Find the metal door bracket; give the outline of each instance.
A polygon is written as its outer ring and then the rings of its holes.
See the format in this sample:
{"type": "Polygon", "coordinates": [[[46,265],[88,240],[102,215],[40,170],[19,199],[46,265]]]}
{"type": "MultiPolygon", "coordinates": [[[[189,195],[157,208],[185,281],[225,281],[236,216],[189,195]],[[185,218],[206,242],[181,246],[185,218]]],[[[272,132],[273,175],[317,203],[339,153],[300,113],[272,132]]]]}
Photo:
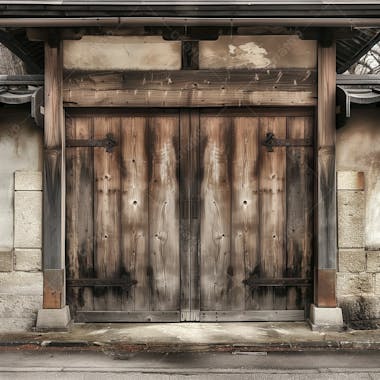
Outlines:
{"type": "Polygon", "coordinates": [[[268,132],[264,141],[262,145],[266,147],[268,152],[273,152],[273,147],[302,147],[307,146],[311,147],[312,145],[312,139],[308,138],[304,139],[280,139],[276,138],[274,134],[272,132],[268,132]]]}
{"type": "Polygon", "coordinates": [[[106,152],[111,153],[113,150],[116,145],[117,147],[117,142],[114,137],[113,133],[108,133],[104,139],[70,139],[66,140],[66,147],[102,147],[106,149],[106,152]]]}

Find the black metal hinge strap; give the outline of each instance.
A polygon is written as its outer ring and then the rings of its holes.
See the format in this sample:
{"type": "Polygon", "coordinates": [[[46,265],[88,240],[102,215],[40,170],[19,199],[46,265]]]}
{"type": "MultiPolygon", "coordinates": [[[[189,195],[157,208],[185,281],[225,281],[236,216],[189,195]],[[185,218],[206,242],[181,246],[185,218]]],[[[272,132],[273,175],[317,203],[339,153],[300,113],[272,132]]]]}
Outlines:
{"type": "Polygon", "coordinates": [[[117,142],[114,137],[113,133],[108,133],[104,139],[70,139],[66,140],[66,147],[101,147],[105,148],[108,153],[111,153],[114,147],[117,146],[117,142]]]}
{"type": "Polygon", "coordinates": [[[117,287],[122,288],[126,290],[137,284],[137,280],[131,280],[122,278],[114,279],[88,279],[66,279],[66,283],[68,287],[117,287]]]}
{"type": "Polygon", "coordinates": [[[313,146],[313,143],[311,138],[299,139],[280,139],[276,138],[274,134],[272,132],[268,132],[264,141],[262,145],[266,147],[269,152],[273,152],[273,147],[302,147],[309,146],[309,147],[313,146]]]}
{"type": "Polygon", "coordinates": [[[247,285],[249,288],[268,287],[307,287],[312,285],[312,279],[310,278],[256,278],[253,276],[249,276],[248,279],[243,280],[243,284],[247,285]]]}

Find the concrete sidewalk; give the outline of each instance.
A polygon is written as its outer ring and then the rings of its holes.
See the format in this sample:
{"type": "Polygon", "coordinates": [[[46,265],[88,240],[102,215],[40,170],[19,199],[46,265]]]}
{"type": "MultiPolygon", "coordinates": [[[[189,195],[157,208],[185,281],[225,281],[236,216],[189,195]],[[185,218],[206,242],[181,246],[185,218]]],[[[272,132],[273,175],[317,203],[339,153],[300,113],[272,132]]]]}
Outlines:
{"type": "Polygon", "coordinates": [[[30,380],[55,379],[107,379],[170,380],[174,379],[221,380],[263,380],[280,379],[293,380],[314,379],[333,380],[337,379],[352,380],[369,380],[380,379],[380,351],[348,352],[281,353],[277,352],[269,353],[183,353],[116,353],[106,354],[98,352],[35,352],[0,352],[0,379],[26,379],[30,380]]]}
{"type": "Polygon", "coordinates": [[[7,349],[13,347],[33,350],[44,348],[75,348],[104,351],[105,349],[131,352],[138,351],[173,352],[186,351],[312,351],[329,349],[336,350],[380,350],[380,330],[349,330],[341,332],[321,332],[311,331],[307,323],[301,322],[271,323],[267,322],[249,323],[153,323],[77,324],[73,324],[69,332],[48,332],[0,333],[0,348],[7,349]]]}

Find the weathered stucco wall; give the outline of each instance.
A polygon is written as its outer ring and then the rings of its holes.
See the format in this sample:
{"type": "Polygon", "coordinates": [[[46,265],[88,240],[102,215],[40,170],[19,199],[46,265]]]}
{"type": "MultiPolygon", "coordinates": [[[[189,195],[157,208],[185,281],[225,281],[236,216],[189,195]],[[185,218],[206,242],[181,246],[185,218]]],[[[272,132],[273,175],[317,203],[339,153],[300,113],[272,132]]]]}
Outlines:
{"type": "Polygon", "coordinates": [[[317,45],[316,41],[310,40],[301,40],[295,35],[263,35],[259,36],[220,36],[218,40],[214,41],[199,41],[199,65],[201,69],[220,69],[224,68],[233,69],[244,69],[248,68],[252,69],[289,68],[312,69],[317,67],[317,45]]]}
{"type": "Polygon", "coordinates": [[[337,291],[338,301],[343,310],[344,318],[349,325],[356,328],[371,328],[380,326],[380,109],[376,108],[354,109],[352,115],[344,127],[337,132],[337,148],[338,192],[337,196],[338,214],[338,243],[339,249],[337,283],[337,291]]]}
{"type": "Polygon", "coordinates": [[[0,120],[0,331],[24,330],[34,326],[37,310],[41,307],[42,297],[41,252],[42,220],[42,182],[41,178],[42,162],[42,131],[37,128],[30,117],[29,107],[0,108],[1,115],[0,120]]]}
{"type": "Polygon", "coordinates": [[[84,36],[81,40],[73,41],[64,41],[64,69],[69,70],[75,69],[80,70],[148,70],[152,69],[163,70],[177,70],[181,68],[181,45],[180,41],[165,41],[162,37],[158,36],[136,37],[138,36],[84,36]],[[82,54],[85,50],[86,54],[82,54]]]}

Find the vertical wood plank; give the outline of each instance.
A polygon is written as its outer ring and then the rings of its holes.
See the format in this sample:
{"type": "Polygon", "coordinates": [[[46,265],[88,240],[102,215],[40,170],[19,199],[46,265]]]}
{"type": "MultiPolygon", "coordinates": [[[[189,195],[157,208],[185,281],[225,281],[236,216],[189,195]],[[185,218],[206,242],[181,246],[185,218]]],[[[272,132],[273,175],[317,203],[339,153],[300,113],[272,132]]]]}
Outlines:
{"type": "MultiPolygon", "coordinates": [[[[260,200],[260,248],[261,266],[258,275],[262,278],[276,278],[283,277],[286,268],[285,245],[285,222],[286,218],[285,197],[286,153],[286,147],[275,147],[273,152],[268,152],[265,146],[260,145],[260,161],[259,178],[260,200]]],[[[268,288],[262,288],[260,291],[259,303],[261,304],[261,309],[286,309],[286,294],[285,289],[281,288],[276,289],[268,288]]],[[[274,133],[275,137],[281,139],[286,139],[286,117],[261,117],[259,126],[260,134],[260,141],[264,141],[266,133],[270,132],[274,133]]]]}
{"type": "MultiPolygon", "coordinates": [[[[66,151],[66,175],[67,179],[66,198],[66,253],[67,277],[71,279],[88,278],[93,277],[93,174],[93,156],[91,148],[82,147],[80,148],[68,148],[66,151]]],[[[92,136],[92,119],[87,117],[79,117],[71,118],[67,115],[66,120],[66,135],[67,139],[90,139],[92,136]]],[[[76,288],[70,287],[67,291],[68,302],[71,306],[74,312],[77,310],[93,310],[93,297],[92,288],[88,287],[84,288],[76,288]]]]}
{"type": "MultiPolygon", "coordinates": [[[[45,106],[44,129],[44,156],[43,197],[43,265],[44,273],[48,270],[59,270],[64,279],[65,243],[65,162],[64,146],[65,142],[63,114],[62,89],[62,43],[60,42],[54,48],[45,42],[45,106]]],[[[65,283],[55,282],[59,288],[52,288],[53,283],[44,277],[44,289],[43,308],[62,308],[65,304],[65,283]]]]}
{"type": "Polygon", "coordinates": [[[199,199],[200,189],[200,156],[199,136],[200,130],[200,117],[199,110],[192,110],[190,117],[190,168],[191,186],[190,193],[191,197],[190,206],[191,207],[190,220],[191,237],[190,244],[190,253],[191,257],[190,264],[190,283],[191,315],[192,320],[199,321],[200,315],[200,257],[199,245],[200,233],[200,203],[199,199]]]}
{"type": "MultiPolygon", "coordinates": [[[[286,167],[287,231],[287,277],[296,277],[303,278],[312,276],[311,269],[313,233],[313,182],[314,176],[313,147],[287,147],[286,167]]],[[[309,117],[288,117],[287,122],[287,134],[289,139],[298,139],[313,138],[313,120],[309,117]]],[[[308,298],[308,292],[306,288],[288,288],[287,293],[287,309],[301,309],[305,307],[305,302],[308,298]]]]}
{"type": "Polygon", "coordinates": [[[233,120],[233,144],[232,167],[232,230],[231,234],[232,238],[232,250],[230,267],[231,267],[230,273],[232,280],[232,287],[230,305],[232,310],[258,309],[258,305],[249,287],[244,286],[243,281],[251,275],[260,264],[258,254],[259,244],[258,189],[258,118],[248,117],[235,117],[233,120]]]}
{"type": "Polygon", "coordinates": [[[191,264],[192,260],[191,253],[191,206],[190,202],[191,198],[191,183],[194,179],[191,175],[191,144],[190,140],[191,130],[191,111],[183,108],[180,112],[180,199],[180,244],[181,258],[180,262],[181,268],[181,320],[185,321],[190,319],[192,305],[191,304],[191,264]]]}
{"type": "Polygon", "coordinates": [[[179,154],[179,119],[178,115],[153,116],[149,121],[150,145],[152,166],[149,187],[150,264],[151,306],[152,310],[179,310],[180,304],[180,283],[179,221],[179,164],[178,160],[179,154]]]}
{"type": "MultiPolygon", "coordinates": [[[[107,133],[113,134],[118,144],[110,154],[102,147],[94,148],[94,167],[95,187],[94,192],[95,234],[95,257],[94,262],[97,278],[120,278],[120,269],[121,265],[120,254],[120,153],[120,117],[110,117],[98,116],[94,118],[94,139],[104,139],[107,133]]],[[[118,288],[94,288],[94,310],[118,310],[121,306],[121,290],[118,288]]]]}
{"type": "Polygon", "coordinates": [[[203,172],[201,186],[201,219],[200,223],[201,245],[201,310],[225,310],[228,306],[229,294],[232,288],[232,282],[229,274],[231,255],[231,190],[229,166],[231,139],[231,118],[201,115],[201,163],[203,172]]]}
{"type": "Polygon", "coordinates": [[[123,298],[123,310],[131,310],[144,311],[149,310],[150,300],[147,270],[149,263],[149,238],[148,195],[148,153],[146,149],[148,143],[147,122],[147,117],[130,115],[122,117],[121,122],[121,189],[122,193],[121,204],[122,215],[121,224],[121,232],[122,236],[121,243],[122,266],[121,271],[123,275],[137,282],[123,298]]]}
{"type": "Polygon", "coordinates": [[[336,267],[337,245],[336,200],[335,142],[336,125],[335,120],[336,114],[335,110],[336,92],[336,46],[335,42],[329,47],[318,46],[318,120],[317,143],[317,185],[316,198],[317,209],[316,220],[317,258],[315,278],[315,289],[314,302],[318,307],[336,307],[336,281],[335,277],[336,267]]]}

